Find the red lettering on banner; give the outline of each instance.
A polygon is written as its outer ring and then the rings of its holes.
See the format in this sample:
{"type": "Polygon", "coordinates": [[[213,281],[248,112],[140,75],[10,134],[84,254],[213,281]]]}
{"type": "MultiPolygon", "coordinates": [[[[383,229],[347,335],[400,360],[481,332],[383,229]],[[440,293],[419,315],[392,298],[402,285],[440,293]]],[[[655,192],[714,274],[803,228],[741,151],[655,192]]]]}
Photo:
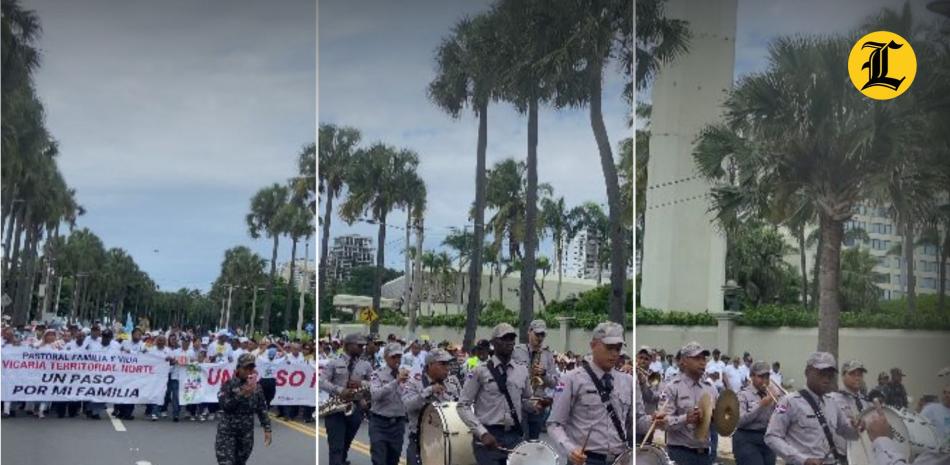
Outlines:
{"type": "Polygon", "coordinates": [[[29,369],[46,370],[46,363],[42,361],[30,361],[8,360],[3,360],[3,369],[29,369]]]}
{"type": "Polygon", "coordinates": [[[287,381],[287,372],[284,370],[278,370],[275,376],[276,378],[276,386],[279,387],[286,385],[287,381]]]}
{"type": "Polygon", "coordinates": [[[304,383],[305,379],[305,374],[301,371],[295,371],[290,374],[290,384],[295,387],[300,386],[304,383]]]}
{"type": "Polygon", "coordinates": [[[227,382],[232,376],[232,372],[228,369],[213,368],[209,368],[208,373],[208,385],[214,385],[223,384],[227,382]]]}
{"type": "Polygon", "coordinates": [[[310,388],[315,388],[317,383],[317,376],[315,371],[312,377],[311,376],[310,388]]]}

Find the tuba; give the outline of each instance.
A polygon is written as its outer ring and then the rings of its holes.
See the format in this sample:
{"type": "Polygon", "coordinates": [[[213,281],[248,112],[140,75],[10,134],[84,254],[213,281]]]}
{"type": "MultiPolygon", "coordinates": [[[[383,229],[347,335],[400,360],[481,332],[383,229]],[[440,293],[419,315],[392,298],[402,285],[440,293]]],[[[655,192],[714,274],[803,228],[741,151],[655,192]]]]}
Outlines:
{"type": "MultiPolygon", "coordinates": [[[[544,385],[544,381],[543,377],[539,376],[532,375],[530,382],[532,387],[535,392],[544,385]]],[[[529,369],[532,373],[535,366],[540,365],[541,359],[542,350],[535,351],[530,364],[529,369]]]]}
{"type": "MultiPolygon", "coordinates": [[[[340,394],[332,397],[325,402],[319,405],[318,414],[320,418],[330,415],[342,412],[347,416],[350,416],[353,412],[353,399],[349,400],[344,400],[340,394]]],[[[362,387],[354,390],[353,396],[354,400],[358,395],[369,391],[369,387],[362,387]]]]}

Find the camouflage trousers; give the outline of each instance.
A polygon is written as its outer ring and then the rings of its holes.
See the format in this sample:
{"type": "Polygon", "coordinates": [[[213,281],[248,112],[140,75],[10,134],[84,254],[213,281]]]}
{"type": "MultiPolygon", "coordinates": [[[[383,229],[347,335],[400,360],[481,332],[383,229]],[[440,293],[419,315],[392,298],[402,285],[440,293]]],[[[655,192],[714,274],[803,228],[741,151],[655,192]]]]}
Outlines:
{"type": "Polygon", "coordinates": [[[217,459],[218,465],[245,465],[251,454],[254,443],[254,432],[253,427],[245,429],[241,429],[223,428],[219,426],[216,437],[215,444],[215,454],[217,459]]]}

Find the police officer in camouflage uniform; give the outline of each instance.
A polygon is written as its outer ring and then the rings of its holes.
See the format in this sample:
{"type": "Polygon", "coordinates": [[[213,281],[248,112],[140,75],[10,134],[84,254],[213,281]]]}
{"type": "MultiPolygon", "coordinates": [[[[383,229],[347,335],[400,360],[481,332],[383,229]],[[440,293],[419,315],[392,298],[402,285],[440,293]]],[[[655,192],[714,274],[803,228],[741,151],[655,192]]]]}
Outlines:
{"type": "Polygon", "coordinates": [[[452,356],[443,349],[433,349],[426,358],[426,365],[423,373],[417,373],[405,383],[401,394],[408,416],[410,431],[406,453],[408,465],[420,465],[419,448],[419,427],[420,415],[425,407],[434,402],[452,402],[457,400],[460,394],[461,387],[456,378],[449,374],[449,366],[452,356]]]}
{"type": "Polygon", "coordinates": [[[386,345],[384,349],[384,356],[385,364],[374,372],[371,379],[371,391],[372,403],[369,416],[369,432],[371,455],[373,465],[398,465],[401,456],[406,420],[406,411],[401,396],[402,389],[408,378],[408,371],[399,372],[399,367],[403,350],[401,344],[394,342],[386,345]]]}
{"type": "MultiPolygon", "coordinates": [[[[550,397],[545,394],[545,388],[555,388],[558,381],[558,373],[553,354],[547,346],[543,346],[544,339],[546,334],[546,324],[544,320],[538,319],[530,322],[528,334],[529,343],[516,345],[512,354],[512,360],[525,365],[531,374],[531,378],[540,377],[543,381],[532,393],[532,397],[537,399],[550,397]],[[531,363],[537,355],[539,363],[535,366],[531,363]]],[[[543,428],[546,416],[545,409],[541,409],[539,413],[525,412],[527,440],[537,440],[543,428]]]]}
{"type": "Polygon", "coordinates": [[[271,426],[267,412],[266,401],[257,383],[255,368],[255,357],[250,354],[243,354],[238,360],[235,376],[223,384],[218,394],[218,402],[223,415],[218,425],[215,446],[215,453],[219,465],[245,465],[252,451],[254,442],[253,425],[253,415],[257,414],[264,432],[264,445],[269,446],[271,442],[271,426]]]}

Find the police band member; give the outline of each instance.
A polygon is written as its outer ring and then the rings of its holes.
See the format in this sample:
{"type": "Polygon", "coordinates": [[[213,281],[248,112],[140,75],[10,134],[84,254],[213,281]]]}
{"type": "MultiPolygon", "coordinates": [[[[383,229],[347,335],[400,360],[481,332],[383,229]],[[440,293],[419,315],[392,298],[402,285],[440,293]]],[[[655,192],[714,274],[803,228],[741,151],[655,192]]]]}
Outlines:
{"type": "Polygon", "coordinates": [[[666,426],[665,414],[661,412],[656,412],[647,415],[640,390],[637,386],[636,391],[635,413],[636,417],[635,442],[638,446],[642,442],[643,438],[649,431],[654,422],[656,422],[654,430],[663,430],[666,426]]]}
{"type": "Polygon", "coordinates": [[[815,465],[845,463],[847,459],[835,447],[833,433],[837,433],[847,440],[858,440],[858,432],[856,427],[834,400],[829,396],[836,384],[837,365],[834,356],[825,352],[815,352],[810,355],[806,363],[805,375],[807,388],[795,393],[791,393],[780,400],[767,428],[765,443],[789,465],[815,465]]]}
{"type": "Polygon", "coordinates": [[[324,369],[324,376],[320,376],[320,389],[348,401],[354,401],[352,414],[347,416],[344,411],[325,416],[330,464],[345,464],[350,446],[363,420],[364,412],[355,391],[362,388],[369,388],[372,369],[368,362],[359,359],[367,340],[362,334],[347,334],[343,340],[344,352],[340,357],[328,361],[324,369]]]}
{"type": "MultiPolygon", "coordinates": [[[[604,322],[595,327],[590,345],[592,354],[584,359],[581,366],[570,371],[562,376],[555,395],[552,411],[547,423],[551,438],[569,452],[568,460],[575,465],[604,465],[612,463],[623,452],[632,441],[630,434],[634,412],[631,403],[633,399],[634,383],[633,377],[614,368],[624,345],[623,327],[613,322],[604,322]]],[[[636,424],[641,425],[645,421],[641,415],[636,424]]]]}
{"type": "MultiPolygon", "coordinates": [[[[529,370],[532,380],[539,376],[543,382],[538,385],[532,383],[532,397],[538,399],[548,397],[545,393],[545,388],[553,388],[557,385],[558,373],[553,354],[547,346],[542,346],[546,333],[546,324],[544,320],[539,319],[531,322],[529,326],[528,336],[529,344],[519,344],[515,346],[512,356],[512,360],[525,365],[529,370]],[[539,364],[532,364],[537,357],[539,364]]],[[[538,440],[545,420],[545,409],[541,409],[539,413],[525,412],[525,418],[527,425],[527,440],[538,440]]]]}
{"type": "Polygon", "coordinates": [[[695,436],[695,431],[701,420],[701,414],[698,406],[703,395],[708,394],[710,402],[714,405],[718,397],[718,392],[712,383],[704,377],[706,362],[710,352],[702,347],[698,342],[690,342],[679,351],[681,373],[676,376],[663,389],[660,402],[666,406],[662,411],[666,414],[667,421],[666,436],[667,450],[671,459],[679,465],[710,465],[714,460],[709,435],[698,440],[695,436]]]}
{"type": "Polygon", "coordinates": [[[524,421],[523,410],[533,411],[550,405],[550,400],[532,401],[529,371],[525,365],[512,362],[511,357],[517,334],[514,328],[505,322],[493,327],[492,342],[495,356],[469,373],[462,389],[458,405],[458,415],[473,433],[473,448],[477,465],[505,465],[508,453],[497,448],[511,449],[521,442],[524,434],[524,421]]]}
{"type": "Polygon", "coordinates": [[[223,415],[218,424],[215,445],[215,453],[219,465],[245,465],[252,451],[254,443],[254,415],[256,414],[264,431],[264,444],[268,447],[271,443],[271,426],[266,403],[262,391],[258,385],[255,370],[255,357],[249,354],[243,354],[237,361],[235,376],[223,384],[218,394],[218,403],[223,415]]]}
{"type": "MultiPolygon", "coordinates": [[[[844,412],[845,416],[850,419],[855,421],[859,418],[862,411],[873,403],[868,400],[861,391],[864,381],[864,375],[867,371],[861,361],[857,360],[850,360],[842,364],[841,373],[841,379],[844,389],[833,392],[829,395],[844,412]]],[[[847,450],[848,446],[846,439],[839,435],[835,434],[834,437],[837,450],[844,454],[847,450]]]]}
{"type": "Polygon", "coordinates": [[[384,349],[384,365],[376,370],[371,377],[370,390],[372,400],[369,417],[369,432],[371,455],[373,465],[397,465],[401,458],[406,419],[406,412],[401,395],[402,388],[408,379],[408,371],[399,372],[399,368],[403,349],[401,344],[394,342],[386,345],[384,349]]]}
{"type": "MultiPolygon", "coordinates": [[[[402,400],[407,412],[410,431],[406,454],[408,465],[420,465],[419,436],[419,426],[420,416],[426,405],[436,402],[450,402],[458,400],[461,389],[456,377],[450,376],[449,367],[452,357],[449,353],[442,349],[435,349],[427,356],[425,368],[422,373],[417,373],[406,382],[402,391],[402,400]]],[[[403,367],[403,373],[409,374],[408,367],[403,367]]]]}
{"type": "Polygon", "coordinates": [[[759,361],[753,364],[750,372],[751,382],[739,392],[738,396],[740,411],[740,416],[736,431],[732,437],[736,465],[774,465],[776,461],[775,453],[764,443],[765,432],[772,414],[775,408],[775,400],[768,390],[770,386],[770,368],[767,362],[759,361]]]}
{"type": "Polygon", "coordinates": [[[649,367],[652,357],[652,348],[645,346],[641,346],[636,355],[637,380],[643,400],[646,414],[651,414],[655,412],[658,407],[658,403],[661,390],[661,384],[652,385],[649,381],[650,372],[649,367]]]}

